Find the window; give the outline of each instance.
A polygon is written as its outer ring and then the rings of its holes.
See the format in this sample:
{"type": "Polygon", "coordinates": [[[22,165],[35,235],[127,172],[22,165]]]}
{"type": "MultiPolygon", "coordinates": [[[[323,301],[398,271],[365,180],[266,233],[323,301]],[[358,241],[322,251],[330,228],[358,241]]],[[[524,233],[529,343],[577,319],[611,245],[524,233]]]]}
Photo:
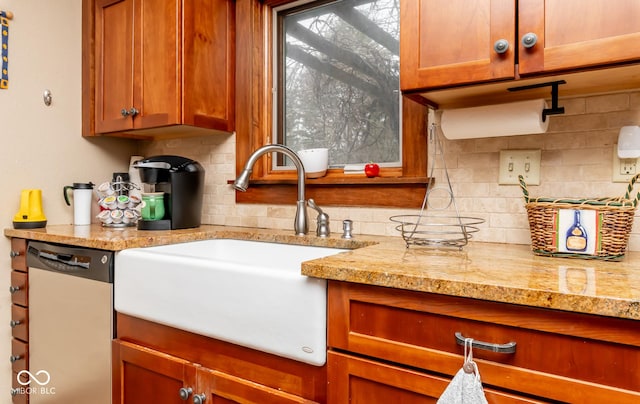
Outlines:
{"type": "MultiPolygon", "coordinates": [[[[287,145],[294,150],[322,147],[329,148],[329,162],[332,167],[374,161],[384,166],[397,167],[401,165],[401,124],[399,80],[399,0],[342,0],[338,1],[299,1],[273,10],[275,27],[273,69],[275,86],[274,97],[274,129],[279,143],[287,145]]],[[[281,158],[274,161],[275,167],[284,166],[285,162],[281,158]]]]}
{"type": "MultiPolygon", "coordinates": [[[[289,0],[236,0],[236,152],[236,171],[240,173],[250,154],[262,145],[281,142],[275,129],[277,97],[273,97],[273,89],[278,86],[274,70],[274,59],[279,57],[272,47],[277,31],[273,16],[275,11],[300,2],[289,0]]],[[[306,181],[306,197],[315,199],[320,206],[378,206],[412,208],[419,208],[424,198],[425,186],[427,182],[427,107],[403,95],[400,105],[402,112],[398,119],[398,124],[402,130],[402,137],[398,139],[401,164],[395,167],[383,167],[378,178],[367,178],[363,175],[345,175],[342,169],[331,169],[325,177],[306,181]]],[[[254,165],[250,186],[247,192],[235,192],[237,203],[290,204],[296,201],[296,170],[278,167],[271,161],[281,157],[277,155],[265,155],[254,165]]],[[[375,0],[359,0],[356,9],[369,5],[375,0]]],[[[324,5],[335,2],[317,0],[313,3],[324,5]]]]}

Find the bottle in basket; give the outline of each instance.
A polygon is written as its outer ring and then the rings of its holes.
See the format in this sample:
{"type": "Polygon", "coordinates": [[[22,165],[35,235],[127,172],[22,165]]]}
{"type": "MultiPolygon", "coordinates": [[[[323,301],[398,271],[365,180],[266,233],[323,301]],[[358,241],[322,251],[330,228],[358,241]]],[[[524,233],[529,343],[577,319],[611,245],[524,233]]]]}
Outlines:
{"type": "Polygon", "coordinates": [[[574,221],[573,225],[569,228],[566,234],[566,247],[568,251],[582,252],[586,251],[587,245],[587,233],[582,225],[580,221],[580,210],[574,210],[574,221]]]}

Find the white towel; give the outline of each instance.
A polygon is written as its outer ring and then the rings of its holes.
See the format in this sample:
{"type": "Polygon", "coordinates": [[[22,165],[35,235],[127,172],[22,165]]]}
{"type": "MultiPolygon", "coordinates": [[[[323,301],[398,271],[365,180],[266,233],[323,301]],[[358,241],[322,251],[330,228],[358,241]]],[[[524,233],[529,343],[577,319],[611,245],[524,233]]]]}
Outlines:
{"type": "Polygon", "coordinates": [[[479,371],[477,365],[473,360],[472,347],[472,338],[465,338],[464,351],[464,363],[462,368],[457,372],[437,402],[437,404],[488,404],[484,392],[482,385],[479,371]]]}
{"type": "Polygon", "coordinates": [[[451,381],[437,402],[437,404],[488,404],[483,389],[479,376],[479,374],[467,373],[462,369],[460,369],[451,381]]]}

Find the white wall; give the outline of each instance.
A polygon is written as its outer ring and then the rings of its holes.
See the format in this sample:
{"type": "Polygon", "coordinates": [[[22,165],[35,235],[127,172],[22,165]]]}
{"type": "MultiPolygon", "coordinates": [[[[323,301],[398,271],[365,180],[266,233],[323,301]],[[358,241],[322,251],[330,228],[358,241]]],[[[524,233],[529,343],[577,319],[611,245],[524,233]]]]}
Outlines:
{"type": "MultiPolygon", "coordinates": [[[[0,3],[0,8],[15,13],[9,28],[9,89],[0,90],[0,160],[2,168],[0,175],[0,224],[3,229],[12,226],[12,220],[19,207],[21,189],[42,188],[44,212],[50,224],[73,223],[72,209],[64,204],[62,188],[75,182],[102,182],[110,179],[113,171],[128,171],[129,156],[135,153],[135,142],[103,138],[87,140],[81,137],[81,0],[5,0],[0,3]],[[44,106],[42,94],[47,88],[54,94],[51,107],[44,106]]],[[[0,403],[10,403],[11,371],[9,360],[11,343],[9,326],[11,301],[8,289],[10,282],[9,240],[2,237],[0,249],[0,325],[0,344],[0,381],[0,403]]]]}

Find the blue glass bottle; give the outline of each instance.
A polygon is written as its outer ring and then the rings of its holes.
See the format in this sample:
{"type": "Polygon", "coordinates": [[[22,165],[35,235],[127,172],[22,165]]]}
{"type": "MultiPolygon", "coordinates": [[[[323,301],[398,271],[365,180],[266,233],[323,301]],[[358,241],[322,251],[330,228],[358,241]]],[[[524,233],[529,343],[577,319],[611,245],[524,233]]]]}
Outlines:
{"type": "Polygon", "coordinates": [[[567,230],[566,237],[566,248],[568,251],[581,252],[585,252],[587,247],[588,238],[587,233],[581,223],[580,218],[580,210],[574,210],[574,222],[572,226],[567,230]]]}

